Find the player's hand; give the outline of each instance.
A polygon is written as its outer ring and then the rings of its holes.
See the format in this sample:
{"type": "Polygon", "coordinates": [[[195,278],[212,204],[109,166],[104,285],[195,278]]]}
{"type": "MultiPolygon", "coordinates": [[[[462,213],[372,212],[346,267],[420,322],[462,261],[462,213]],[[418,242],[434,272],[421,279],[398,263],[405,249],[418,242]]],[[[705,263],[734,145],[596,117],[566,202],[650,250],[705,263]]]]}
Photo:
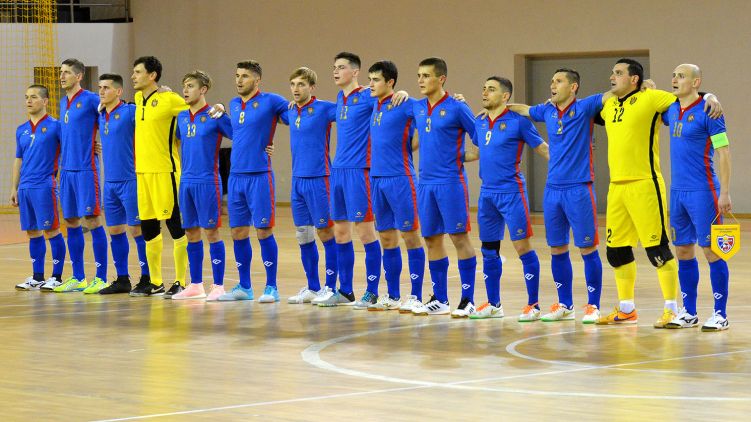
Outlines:
{"type": "Polygon", "coordinates": [[[486,109],[484,109],[475,115],[476,118],[486,118],[488,115],[488,110],[486,109]]]}
{"type": "Polygon", "coordinates": [[[217,119],[221,117],[225,112],[225,108],[223,104],[219,103],[214,105],[208,110],[208,113],[212,119],[217,119]]]}
{"type": "Polygon", "coordinates": [[[11,194],[10,198],[10,202],[13,207],[18,207],[18,204],[17,191],[13,191],[11,194]]]}
{"type": "Polygon", "coordinates": [[[452,95],[453,99],[457,100],[457,101],[465,103],[466,101],[465,97],[462,95],[464,94],[456,93],[452,95]]]}
{"type": "Polygon", "coordinates": [[[265,151],[269,157],[272,157],[274,152],[274,145],[272,144],[266,146],[265,151]]]}
{"type": "Polygon", "coordinates": [[[94,145],[94,153],[99,156],[100,156],[102,151],[101,140],[99,139],[97,139],[94,145]]]}
{"type": "Polygon", "coordinates": [[[158,93],[172,92],[171,88],[165,85],[161,85],[163,86],[159,86],[157,90],[158,93]]]}
{"type": "Polygon", "coordinates": [[[402,90],[397,92],[393,95],[391,102],[394,106],[397,106],[401,104],[409,98],[409,96],[407,92],[402,90]]]}
{"type": "Polygon", "coordinates": [[[708,113],[711,119],[716,119],[722,116],[723,114],[722,106],[717,98],[714,94],[709,93],[704,96],[705,104],[704,111],[708,113]]]}
{"type": "Polygon", "coordinates": [[[657,89],[657,86],[655,82],[651,79],[645,79],[642,84],[641,91],[644,91],[648,89],[657,89]]]}
{"type": "Polygon", "coordinates": [[[721,214],[731,212],[732,208],[731,198],[730,198],[729,194],[725,193],[721,193],[718,200],[718,207],[721,214]]]}

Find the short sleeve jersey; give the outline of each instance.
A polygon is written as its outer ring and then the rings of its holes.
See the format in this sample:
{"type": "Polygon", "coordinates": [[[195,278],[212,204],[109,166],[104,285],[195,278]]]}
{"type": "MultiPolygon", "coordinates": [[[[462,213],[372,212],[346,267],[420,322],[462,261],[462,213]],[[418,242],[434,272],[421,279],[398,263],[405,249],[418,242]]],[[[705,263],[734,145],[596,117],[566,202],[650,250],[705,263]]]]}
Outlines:
{"type": "Polygon", "coordinates": [[[223,136],[232,139],[233,135],[230,118],[225,114],[217,119],[212,119],[208,113],[209,105],[207,104],[194,114],[189,110],[181,111],[177,119],[176,137],[180,140],[182,167],[181,180],[197,183],[218,183],[219,171],[219,150],[223,136]]]}
{"type": "Polygon", "coordinates": [[[248,173],[267,172],[272,170],[272,160],[265,151],[265,148],[273,143],[273,139],[279,117],[288,111],[288,101],[279,95],[271,93],[263,93],[259,91],[247,101],[243,101],[240,97],[233,98],[230,103],[230,110],[233,133],[233,140],[231,156],[231,173],[248,173]]]}
{"type": "Polygon", "coordinates": [[[98,123],[98,106],[100,101],[98,95],[90,91],[81,89],[71,97],[63,96],[60,101],[61,129],[61,168],[69,171],[96,170],[98,165],[99,158],[94,153],[98,123]]]}
{"type": "Polygon", "coordinates": [[[331,128],[332,123],[336,121],[336,104],[331,102],[318,100],[314,96],[305,105],[294,107],[282,115],[282,121],[290,126],[290,140],[292,163],[292,177],[320,177],[330,175],[331,164],[329,155],[331,128]]]}
{"type": "Polygon", "coordinates": [[[472,142],[479,147],[479,173],[482,180],[481,191],[497,193],[506,193],[519,192],[525,189],[525,180],[520,168],[525,143],[534,149],[544,142],[535,127],[530,120],[507,109],[493,120],[488,117],[475,118],[475,135],[472,142]]]}
{"type": "Polygon", "coordinates": [[[608,137],[608,160],[611,182],[631,181],[662,177],[660,165],[658,125],[660,121],[660,114],[666,111],[676,98],[673,94],[660,90],[648,89],[644,91],[634,91],[622,98],[613,97],[604,104],[601,114],[604,121],[608,137]]]}
{"type": "Polygon", "coordinates": [[[134,157],[134,139],[136,106],[122,101],[109,112],[103,109],[99,116],[100,135],[102,146],[102,154],[105,165],[105,182],[116,182],[136,179],[134,157]]]}
{"type": "Polygon", "coordinates": [[[593,182],[594,178],[594,163],[592,145],[593,122],[596,115],[602,111],[602,94],[596,94],[580,100],[576,99],[563,110],[558,109],[556,105],[550,103],[540,104],[529,108],[529,115],[535,121],[545,123],[548,137],[550,159],[549,163],[547,181],[547,185],[562,185],[593,182]]]}
{"type": "Polygon", "coordinates": [[[138,91],[133,98],[136,104],[135,143],[135,167],[137,173],[149,173],[178,172],[180,168],[180,161],[177,143],[174,135],[176,122],[176,118],[180,111],[186,110],[188,106],[180,95],[174,92],[152,92],[148,97],[144,98],[142,92],[138,91]]]}
{"type": "Polygon", "coordinates": [[[470,138],[474,137],[475,130],[473,113],[467,105],[452,98],[447,92],[435,105],[430,105],[427,98],[414,102],[413,113],[419,136],[419,152],[420,156],[419,177],[419,184],[441,184],[462,182],[466,180],[463,162],[463,158],[465,150],[465,133],[469,134],[470,138]]]}
{"type": "Polygon", "coordinates": [[[26,188],[50,188],[55,186],[55,178],[57,171],[61,142],[61,133],[59,121],[45,114],[35,125],[29,120],[16,129],[16,150],[15,157],[23,160],[20,171],[19,189],[26,188]]]}
{"type": "Polygon", "coordinates": [[[373,111],[370,126],[371,169],[370,174],[374,176],[392,176],[415,175],[412,150],[412,140],[414,132],[414,120],[412,116],[412,108],[416,100],[410,99],[396,107],[391,103],[392,96],[388,96],[382,101],[378,101],[373,111]]]}
{"type": "Polygon", "coordinates": [[[337,131],[337,140],[336,153],[333,164],[334,168],[370,168],[371,162],[369,139],[370,119],[376,99],[370,95],[370,89],[362,87],[358,87],[346,96],[341,90],[337,96],[337,113],[336,117],[337,131]]]}
{"type": "Polygon", "coordinates": [[[713,160],[714,150],[711,137],[717,135],[726,133],[724,116],[717,119],[711,119],[704,110],[705,102],[701,97],[695,102],[682,110],[679,102],[674,102],[663,116],[663,121],[670,127],[670,138],[671,172],[672,176],[671,189],[687,191],[696,191],[715,190],[720,188],[720,183],[714,169],[713,160]]]}

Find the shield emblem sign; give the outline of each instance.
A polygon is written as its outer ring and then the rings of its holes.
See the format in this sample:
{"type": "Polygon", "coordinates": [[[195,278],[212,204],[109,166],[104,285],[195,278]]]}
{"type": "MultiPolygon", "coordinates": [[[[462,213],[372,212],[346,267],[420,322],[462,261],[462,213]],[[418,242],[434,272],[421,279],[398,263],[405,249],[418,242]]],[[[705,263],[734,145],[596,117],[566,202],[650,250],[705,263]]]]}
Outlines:
{"type": "Polygon", "coordinates": [[[739,250],[741,246],[741,237],[740,224],[714,224],[711,228],[711,250],[721,258],[724,260],[728,260],[734,256],[739,250]]]}

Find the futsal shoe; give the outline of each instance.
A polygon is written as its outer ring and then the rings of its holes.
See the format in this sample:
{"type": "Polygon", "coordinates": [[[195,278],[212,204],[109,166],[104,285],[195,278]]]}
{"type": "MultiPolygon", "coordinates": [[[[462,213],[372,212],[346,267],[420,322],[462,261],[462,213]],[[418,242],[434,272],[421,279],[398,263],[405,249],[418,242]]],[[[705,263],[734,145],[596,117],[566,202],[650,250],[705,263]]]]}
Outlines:
{"type": "Polygon", "coordinates": [[[149,280],[144,282],[143,280],[137,284],[129,294],[130,296],[135,297],[160,296],[165,294],[164,284],[156,285],[152,284],[149,280]]]}
{"type": "Polygon", "coordinates": [[[565,305],[561,303],[556,303],[551,306],[550,312],[542,316],[541,319],[544,322],[551,322],[573,320],[575,319],[575,310],[569,308],[565,305]]]}
{"type": "Polygon", "coordinates": [[[638,322],[638,318],[637,313],[635,309],[628,313],[621,312],[617,306],[613,312],[603,317],[602,316],[597,320],[596,324],[601,325],[630,324],[634,324],[638,322]]]}
{"type": "Polygon", "coordinates": [[[470,316],[475,313],[476,309],[472,301],[468,298],[462,298],[458,307],[458,308],[451,312],[451,318],[465,318],[470,316]]]}
{"type": "Polygon", "coordinates": [[[203,299],[207,297],[204,287],[202,283],[191,283],[188,287],[184,289],[180,292],[172,295],[172,299],[175,300],[203,299]]]}
{"type": "Polygon", "coordinates": [[[92,294],[99,293],[103,288],[107,287],[107,285],[105,281],[98,277],[95,277],[89,285],[83,291],[84,294],[92,294]]]}
{"type": "Polygon", "coordinates": [[[218,301],[218,298],[226,293],[223,285],[219,285],[213,284],[210,291],[206,297],[206,301],[209,302],[218,301]]]}
{"type": "Polygon", "coordinates": [[[414,295],[410,295],[403,303],[399,308],[399,313],[406,314],[412,313],[413,309],[418,306],[422,305],[421,301],[414,295]]]}
{"type": "Polygon", "coordinates": [[[228,293],[221,295],[216,300],[220,302],[237,301],[246,301],[248,300],[253,301],[254,297],[252,288],[244,289],[239,283],[228,293]]]}
{"type": "Polygon", "coordinates": [[[59,286],[63,284],[61,280],[54,277],[50,277],[50,278],[46,280],[42,286],[40,288],[41,291],[46,292],[51,292],[55,290],[53,289],[59,286]]]}
{"type": "Polygon", "coordinates": [[[313,300],[317,298],[317,292],[311,290],[307,287],[302,287],[296,295],[292,296],[287,299],[287,303],[292,304],[300,304],[309,303],[313,300]]]}
{"type": "Polygon", "coordinates": [[[665,326],[665,328],[674,329],[687,328],[694,327],[698,326],[698,318],[696,315],[692,315],[687,312],[685,308],[682,308],[676,317],[665,326]]]}
{"type": "Polygon", "coordinates": [[[436,298],[433,294],[429,300],[429,301],[417,307],[413,308],[413,314],[421,316],[432,315],[445,315],[450,313],[450,307],[448,302],[442,302],[436,299],[436,298]]]}
{"type": "Polygon", "coordinates": [[[391,299],[388,294],[384,294],[379,297],[376,303],[372,304],[367,307],[368,311],[381,311],[396,310],[401,308],[402,304],[401,299],[391,299]]]}
{"type": "Polygon", "coordinates": [[[261,303],[274,303],[280,301],[280,297],[276,286],[271,286],[267,285],[265,288],[264,293],[259,297],[258,302],[261,303]]]}
{"type": "Polygon", "coordinates": [[[366,291],[360,300],[356,301],[352,309],[359,310],[365,310],[369,308],[369,307],[377,302],[378,298],[376,295],[369,291],[366,291]]]}
{"type": "Polygon", "coordinates": [[[588,304],[584,307],[585,311],[585,315],[582,319],[582,324],[594,324],[600,319],[601,315],[600,311],[596,305],[588,304]]]}
{"type": "Polygon", "coordinates": [[[670,309],[665,308],[663,313],[661,317],[653,324],[654,328],[663,329],[661,328],[666,328],[667,325],[677,317],[676,313],[670,309]]]}
{"type": "Polygon", "coordinates": [[[316,298],[311,299],[310,303],[314,306],[317,306],[324,302],[328,300],[334,295],[334,291],[328,286],[324,286],[323,288],[316,293],[316,298]]]}
{"type": "Polygon", "coordinates": [[[34,291],[39,290],[45,283],[45,281],[40,281],[36,280],[32,277],[28,277],[24,282],[16,285],[15,288],[16,290],[27,291],[34,291]]]}
{"type": "Polygon", "coordinates": [[[729,323],[727,319],[720,314],[720,311],[715,311],[713,315],[707,320],[701,328],[701,331],[706,332],[721,331],[729,329],[729,323]]]}
{"type": "Polygon", "coordinates": [[[339,290],[331,296],[325,301],[321,301],[318,305],[320,307],[348,306],[353,306],[355,303],[355,297],[353,293],[346,294],[339,290]]]}
{"type": "Polygon", "coordinates": [[[131,291],[131,287],[130,280],[128,276],[118,276],[118,278],[107,286],[98,291],[99,295],[115,294],[128,293],[131,291]]]}
{"type": "Polygon", "coordinates": [[[524,306],[522,313],[518,316],[518,322],[532,322],[540,320],[540,316],[541,312],[539,308],[537,308],[537,303],[533,304],[524,306]]]}
{"type": "Polygon", "coordinates": [[[70,278],[60,285],[54,288],[53,291],[57,293],[76,292],[81,292],[87,287],[87,283],[86,279],[79,280],[74,277],[70,277],[70,278]]]}
{"type": "Polygon", "coordinates": [[[471,319],[480,319],[499,318],[503,318],[504,316],[502,305],[500,305],[497,307],[487,302],[477,308],[475,312],[468,317],[471,319]]]}

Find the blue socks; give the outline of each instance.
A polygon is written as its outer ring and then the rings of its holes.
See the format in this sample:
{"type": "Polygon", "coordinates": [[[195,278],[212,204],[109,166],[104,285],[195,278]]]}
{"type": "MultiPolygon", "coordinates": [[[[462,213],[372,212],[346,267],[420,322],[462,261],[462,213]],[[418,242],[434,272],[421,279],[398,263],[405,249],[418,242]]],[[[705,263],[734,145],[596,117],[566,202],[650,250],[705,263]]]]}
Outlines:
{"type": "Polygon", "coordinates": [[[80,281],[85,279],[85,273],[83,260],[84,244],[84,239],[82,227],[80,226],[68,228],[68,245],[69,253],[72,264],[73,277],[80,281]]]}
{"type": "Polygon", "coordinates": [[[528,305],[532,305],[537,304],[539,300],[538,296],[539,288],[539,278],[540,266],[538,257],[535,251],[532,250],[519,257],[523,266],[524,277],[528,294],[528,305]]]}
{"type": "Polygon", "coordinates": [[[241,240],[233,240],[235,258],[239,275],[239,283],[242,288],[246,289],[250,289],[251,287],[250,265],[252,256],[252,251],[249,237],[241,240]]]}
{"type": "Polygon", "coordinates": [[[119,234],[114,234],[110,236],[110,244],[115,268],[118,277],[127,277],[129,274],[128,266],[129,244],[126,233],[121,233],[119,234]]]}
{"type": "Polygon", "coordinates": [[[214,284],[219,286],[223,285],[223,281],[225,270],[225,244],[222,240],[209,244],[209,249],[212,266],[212,269],[214,284]]]}
{"type": "Polygon", "coordinates": [[[338,271],[340,282],[340,290],[346,294],[351,294],[353,291],[353,271],[355,258],[353,244],[351,241],[346,243],[336,243],[337,251],[338,271]]]}
{"type": "Polygon", "coordinates": [[[564,304],[568,309],[573,309],[573,270],[568,250],[561,254],[551,256],[551,267],[553,279],[558,293],[559,303],[564,304]]]}
{"type": "Polygon", "coordinates": [[[202,284],[202,270],[204,254],[203,245],[203,241],[200,240],[196,242],[189,242],[186,249],[188,258],[190,275],[191,277],[191,283],[196,284],[202,284]]]}
{"type": "MultiPolygon", "coordinates": [[[[334,238],[332,238],[323,243],[325,254],[325,262],[326,274],[325,285],[335,291],[336,289],[336,283],[338,271],[337,248],[336,243],[334,238]]],[[[317,271],[317,263],[316,265],[316,273],[317,271]]]]}
{"type": "Polygon", "coordinates": [[[141,270],[141,276],[149,276],[150,274],[149,269],[146,252],[146,242],[143,236],[139,234],[139,236],[133,238],[136,244],[139,263],[141,270]]]}
{"type": "Polygon", "coordinates": [[[52,255],[52,260],[53,264],[52,271],[52,276],[61,281],[65,262],[66,252],[66,246],[61,232],[55,236],[49,239],[52,255]]]}
{"type": "Polygon", "coordinates": [[[600,300],[602,285],[602,262],[598,251],[596,250],[588,255],[583,255],[585,277],[588,295],[588,304],[597,306],[600,309],[600,300]]]}
{"type": "Polygon", "coordinates": [[[419,301],[422,301],[422,292],[425,267],[425,253],[423,247],[419,247],[412,249],[408,249],[408,262],[410,274],[411,286],[411,295],[416,296],[419,301]]]}
{"type": "Polygon", "coordinates": [[[307,277],[308,289],[314,291],[320,291],[320,280],[318,271],[319,256],[315,240],[308,243],[299,245],[300,247],[302,265],[307,277]]]}
{"type": "Polygon", "coordinates": [[[382,256],[381,251],[380,242],[376,240],[372,242],[364,245],[365,253],[365,261],[367,285],[366,290],[378,296],[378,287],[380,276],[382,256]]]}
{"type": "Polygon", "coordinates": [[[678,260],[678,274],[681,292],[682,293],[683,305],[688,313],[692,315],[697,315],[697,302],[698,286],[700,277],[698,260],[694,258],[689,260],[678,260]]]}
{"type": "Polygon", "coordinates": [[[103,226],[101,226],[91,230],[93,254],[96,268],[96,276],[105,282],[107,280],[108,254],[108,248],[106,231],[103,226]]]}
{"type": "Polygon", "coordinates": [[[722,316],[726,318],[726,307],[729,290],[729,270],[726,261],[721,259],[709,264],[710,270],[710,277],[713,294],[715,301],[714,310],[719,311],[722,316]]]}
{"type": "Polygon", "coordinates": [[[266,285],[269,286],[276,287],[277,283],[277,273],[278,251],[277,243],[272,233],[272,235],[267,238],[259,240],[261,250],[261,254],[266,273],[266,285]]]}
{"type": "Polygon", "coordinates": [[[402,269],[402,258],[400,249],[398,246],[395,248],[383,250],[383,264],[385,276],[387,284],[388,294],[391,299],[400,299],[400,276],[402,269]]]}
{"type": "Polygon", "coordinates": [[[502,273],[502,262],[497,251],[483,248],[481,251],[483,255],[483,271],[484,275],[488,301],[492,306],[499,307],[501,302],[500,293],[500,281],[502,273]]]}
{"type": "Polygon", "coordinates": [[[462,293],[461,298],[463,300],[468,298],[470,302],[474,302],[474,293],[476,269],[477,263],[476,256],[471,256],[473,257],[458,260],[458,268],[460,276],[461,288],[462,293]]]}
{"type": "Polygon", "coordinates": [[[429,261],[429,269],[433,286],[434,295],[436,299],[444,303],[448,303],[447,286],[447,275],[449,264],[448,256],[438,260],[429,261]]]}
{"type": "Polygon", "coordinates": [[[46,252],[46,243],[43,235],[29,239],[29,251],[32,263],[33,275],[34,280],[39,281],[44,281],[45,260],[46,252]]]}

